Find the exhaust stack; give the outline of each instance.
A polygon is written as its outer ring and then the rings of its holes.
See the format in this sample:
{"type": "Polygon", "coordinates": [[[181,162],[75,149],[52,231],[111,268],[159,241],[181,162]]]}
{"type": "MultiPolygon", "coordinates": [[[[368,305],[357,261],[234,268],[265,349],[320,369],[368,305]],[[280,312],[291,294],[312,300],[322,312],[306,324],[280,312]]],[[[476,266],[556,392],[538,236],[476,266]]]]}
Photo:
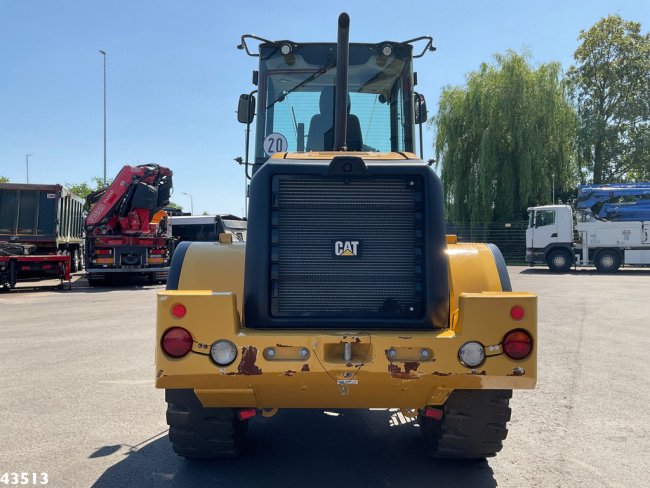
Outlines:
{"type": "Polygon", "coordinates": [[[347,110],[348,88],[349,39],[349,26],[350,20],[348,14],[344,12],[339,15],[338,24],[337,49],[335,109],[334,116],[334,151],[347,151],[347,146],[346,138],[347,136],[347,110]]]}

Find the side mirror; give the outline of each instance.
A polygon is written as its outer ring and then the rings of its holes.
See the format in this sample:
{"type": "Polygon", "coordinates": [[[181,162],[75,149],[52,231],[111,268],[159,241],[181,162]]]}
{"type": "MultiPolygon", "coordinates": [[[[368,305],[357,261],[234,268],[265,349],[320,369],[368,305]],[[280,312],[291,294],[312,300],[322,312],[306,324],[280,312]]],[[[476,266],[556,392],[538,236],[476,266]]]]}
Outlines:
{"type": "Polygon", "coordinates": [[[237,114],[238,122],[245,124],[249,124],[253,121],[255,114],[255,96],[247,94],[241,94],[239,100],[237,114]]]}
{"type": "Polygon", "coordinates": [[[424,95],[417,93],[414,94],[415,118],[415,124],[421,124],[427,121],[427,112],[426,103],[424,95]]]}

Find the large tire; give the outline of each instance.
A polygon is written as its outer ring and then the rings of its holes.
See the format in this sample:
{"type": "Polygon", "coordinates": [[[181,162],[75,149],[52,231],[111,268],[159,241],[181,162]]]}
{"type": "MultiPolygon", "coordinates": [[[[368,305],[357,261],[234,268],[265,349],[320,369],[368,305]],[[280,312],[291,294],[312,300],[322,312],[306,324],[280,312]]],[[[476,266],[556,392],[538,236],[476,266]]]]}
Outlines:
{"type": "Polygon", "coordinates": [[[455,390],[450,395],[443,407],[437,407],[443,410],[442,418],[438,420],[421,415],[419,421],[427,450],[430,455],[435,458],[480,459],[494,456],[502,449],[502,442],[507,436],[506,424],[510,420],[511,412],[509,405],[509,400],[512,396],[512,390],[455,390]]]}
{"type": "Polygon", "coordinates": [[[598,271],[604,273],[612,273],[617,272],[621,264],[621,260],[620,255],[617,251],[606,249],[598,252],[595,258],[595,265],[598,271]]]}
{"type": "Polygon", "coordinates": [[[169,389],[164,392],[168,406],[166,416],[169,428],[169,437],[174,451],[181,456],[191,458],[232,458],[240,455],[245,444],[248,421],[239,421],[237,409],[231,408],[204,408],[192,389],[169,389]]]}
{"type": "Polygon", "coordinates": [[[566,249],[556,249],[549,252],[547,256],[546,261],[550,271],[554,273],[565,273],[569,271],[573,265],[572,254],[566,249]]]}

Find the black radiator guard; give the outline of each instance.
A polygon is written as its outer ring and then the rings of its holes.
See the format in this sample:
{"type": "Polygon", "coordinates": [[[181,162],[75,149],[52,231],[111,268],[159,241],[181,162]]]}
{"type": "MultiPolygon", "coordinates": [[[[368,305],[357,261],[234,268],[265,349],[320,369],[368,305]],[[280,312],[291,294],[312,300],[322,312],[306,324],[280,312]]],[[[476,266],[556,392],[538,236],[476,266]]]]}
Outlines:
{"type": "MultiPolygon", "coordinates": [[[[271,159],[256,172],[251,182],[244,290],[244,325],[251,328],[298,329],[393,329],[398,330],[444,328],[448,326],[449,291],[442,186],[439,178],[428,164],[416,159],[394,160],[376,160],[345,156],[338,156],[331,160],[293,160],[271,159]],[[277,203],[273,201],[273,186],[278,184],[278,176],[285,177],[297,176],[367,178],[414,178],[421,184],[425,208],[423,214],[422,232],[424,237],[424,257],[422,306],[414,316],[365,316],[361,314],[348,314],[340,317],[335,314],[286,314],[278,313],[277,306],[272,297],[272,240],[272,215],[277,203]]],[[[391,223],[386,221],[386,233],[391,234],[391,223]]]]}

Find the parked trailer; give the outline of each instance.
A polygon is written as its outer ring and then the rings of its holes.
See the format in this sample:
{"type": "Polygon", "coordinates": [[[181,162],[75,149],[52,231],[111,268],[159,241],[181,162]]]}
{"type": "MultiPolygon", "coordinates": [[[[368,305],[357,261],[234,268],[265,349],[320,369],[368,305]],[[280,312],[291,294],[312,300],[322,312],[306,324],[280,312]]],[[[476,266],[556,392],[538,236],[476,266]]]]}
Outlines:
{"type": "MultiPolygon", "coordinates": [[[[69,255],[71,272],[82,269],[83,244],[82,234],[83,230],[83,212],[84,200],[60,185],[23,184],[1,183],[0,188],[0,240],[13,244],[30,244],[35,246],[29,255],[69,255]]],[[[31,274],[40,273],[36,266],[31,274]]]]}
{"type": "Polygon", "coordinates": [[[232,240],[236,242],[245,242],[246,238],[247,225],[247,221],[238,216],[221,214],[219,215],[189,216],[170,216],[169,219],[172,237],[178,242],[191,241],[218,242],[220,234],[227,234],[232,236],[232,240]]]}
{"type": "MultiPolygon", "coordinates": [[[[70,283],[71,276],[70,273],[70,255],[64,255],[0,255],[0,291],[6,291],[15,287],[19,280],[19,276],[27,272],[30,273],[38,272],[39,275],[49,275],[53,278],[59,278],[61,286],[65,280],[70,283]]],[[[1,253],[2,247],[0,242],[0,251],[1,253]]]]}

